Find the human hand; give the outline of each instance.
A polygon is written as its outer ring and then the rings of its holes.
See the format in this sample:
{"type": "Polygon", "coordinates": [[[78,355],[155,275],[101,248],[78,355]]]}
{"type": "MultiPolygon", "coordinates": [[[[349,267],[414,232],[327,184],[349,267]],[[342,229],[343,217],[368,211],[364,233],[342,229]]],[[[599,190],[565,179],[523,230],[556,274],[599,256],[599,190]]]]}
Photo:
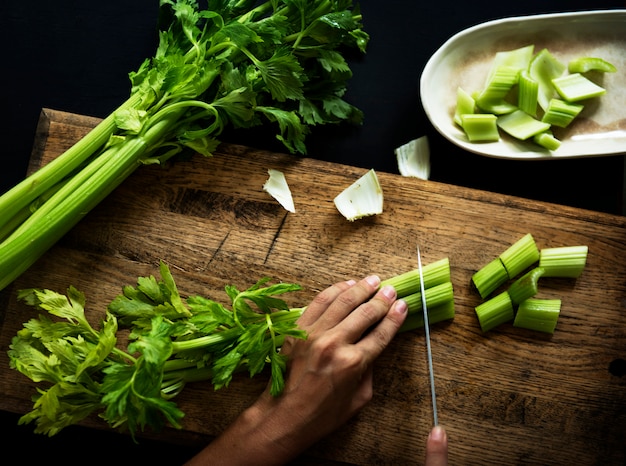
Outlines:
{"type": "Polygon", "coordinates": [[[371,276],[357,282],[351,281],[338,283],[318,294],[300,318],[297,325],[308,333],[307,340],[288,338],[280,349],[288,358],[287,374],[283,393],[277,397],[270,395],[268,387],[255,403],[249,408],[219,437],[191,461],[196,463],[264,465],[283,464],[295,457],[311,445],[343,424],[361,409],[372,398],[372,364],[393,339],[406,317],[407,310],[406,303],[396,299],[396,291],[391,287],[380,288],[380,278],[371,276]]]}
{"type": "Polygon", "coordinates": [[[444,428],[440,426],[435,426],[431,431],[428,437],[426,445],[426,453],[425,466],[448,466],[448,445],[447,434],[444,428]]]}

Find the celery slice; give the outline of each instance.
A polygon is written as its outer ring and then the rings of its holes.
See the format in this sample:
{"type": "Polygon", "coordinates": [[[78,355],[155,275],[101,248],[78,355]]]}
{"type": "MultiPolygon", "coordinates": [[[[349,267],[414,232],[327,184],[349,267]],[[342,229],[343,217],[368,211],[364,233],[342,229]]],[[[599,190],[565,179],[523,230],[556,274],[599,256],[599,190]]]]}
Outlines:
{"type": "Polygon", "coordinates": [[[508,277],[512,279],[516,276],[539,260],[539,252],[534,239],[530,233],[527,233],[508,248],[501,253],[499,257],[503,264],[508,274],[508,277]]]}
{"type": "Polygon", "coordinates": [[[371,169],[363,175],[334,198],[334,203],[338,211],[349,221],[354,221],[368,216],[381,214],[383,211],[383,203],[384,199],[382,189],[374,169],[371,169]]]}
{"type": "Polygon", "coordinates": [[[528,69],[534,53],[534,45],[532,44],[515,49],[506,51],[500,51],[495,54],[492,66],[492,70],[494,70],[498,67],[505,66],[519,70],[519,71],[528,69]]]}
{"type": "Polygon", "coordinates": [[[572,246],[552,248],[545,248],[540,251],[539,266],[545,270],[543,276],[550,277],[567,277],[576,278],[581,275],[586,263],[588,252],[588,247],[583,245],[578,246],[572,246]]]}
{"type": "MultiPolygon", "coordinates": [[[[421,291],[419,269],[416,268],[396,276],[386,279],[381,282],[380,287],[387,285],[392,285],[395,289],[398,297],[401,298],[421,291]]],[[[424,265],[422,270],[424,281],[424,285],[425,289],[439,285],[443,283],[451,281],[450,263],[447,257],[437,261],[424,265]]]]}
{"type": "MultiPolygon", "coordinates": [[[[429,324],[433,324],[447,320],[452,320],[455,316],[455,307],[453,299],[437,306],[428,307],[428,316],[429,324]]],[[[408,315],[399,330],[399,332],[403,332],[424,327],[424,317],[423,312],[416,312],[408,315]]]]}
{"type": "Polygon", "coordinates": [[[557,150],[561,146],[561,141],[554,136],[551,131],[547,131],[533,136],[533,141],[537,144],[551,151],[557,150]]]}
{"type": "Polygon", "coordinates": [[[584,106],[579,104],[568,102],[556,98],[551,100],[547,109],[541,121],[556,126],[564,128],[568,126],[579,114],[583,110],[584,106]]]}
{"type": "Polygon", "coordinates": [[[544,273],[544,269],[540,267],[536,267],[525,274],[513,283],[508,289],[508,293],[513,304],[518,305],[527,299],[536,295],[538,291],[538,280],[544,273]]]}
{"type": "Polygon", "coordinates": [[[500,286],[506,282],[509,278],[506,270],[500,258],[498,257],[487,264],[473,274],[472,281],[477,290],[483,300],[500,286]]]}
{"type": "Polygon", "coordinates": [[[579,73],[569,74],[552,80],[553,85],[560,96],[568,102],[574,102],[600,96],[606,93],[606,90],[579,73]]]}
{"type": "Polygon", "coordinates": [[[477,107],[486,112],[498,114],[510,113],[518,107],[504,100],[514,86],[518,83],[520,69],[509,66],[496,66],[485,88],[481,91],[476,99],[476,103],[477,107]]]}
{"type": "Polygon", "coordinates": [[[504,131],[517,139],[524,140],[528,139],[539,133],[544,132],[550,129],[550,125],[540,121],[521,110],[517,110],[509,114],[499,116],[497,120],[497,126],[504,131]]]}
{"type": "Polygon", "coordinates": [[[561,304],[561,300],[555,299],[528,299],[519,304],[513,325],[517,327],[553,334],[555,330],[560,313],[561,304]]]}
{"type": "Polygon", "coordinates": [[[543,49],[532,59],[529,68],[529,76],[538,82],[538,105],[545,111],[547,108],[550,100],[555,94],[555,89],[552,80],[561,76],[566,69],[566,65],[561,62],[552,55],[547,49],[543,49]]]}
{"type": "Polygon", "coordinates": [[[617,68],[611,63],[599,57],[580,57],[570,61],[568,64],[568,69],[569,73],[585,73],[591,71],[607,72],[612,73],[617,71],[617,68]]]}
{"type": "Polygon", "coordinates": [[[475,307],[475,312],[478,318],[479,323],[483,332],[486,332],[506,322],[513,320],[514,316],[514,311],[512,302],[508,292],[504,291],[489,300],[482,303],[475,307]]]}
{"type": "Polygon", "coordinates": [[[497,119],[496,115],[490,114],[461,114],[462,127],[470,142],[489,142],[498,141],[500,137],[497,126],[497,119]]]}
{"type": "Polygon", "coordinates": [[[518,90],[518,105],[519,109],[532,116],[536,116],[538,101],[538,95],[539,85],[537,81],[531,77],[527,70],[520,71],[518,90]]]}
{"type": "Polygon", "coordinates": [[[462,127],[461,115],[466,114],[474,114],[476,109],[476,104],[474,98],[468,93],[459,86],[457,89],[457,95],[455,111],[454,118],[455,123],[462,127]]]}
{"type": "MultiPolygon", "coordinates": [[[[427,309],[430,311],[432,308],[454,300],[453,287],[452,283],[448,281],[425,289],[424,293],[426,300],[427,309]]],[[[421,292],[416,292],[401,298],[407,303],[409,314],[415,313],[419,313],[423,315],[423,305],[421,292]]]]}

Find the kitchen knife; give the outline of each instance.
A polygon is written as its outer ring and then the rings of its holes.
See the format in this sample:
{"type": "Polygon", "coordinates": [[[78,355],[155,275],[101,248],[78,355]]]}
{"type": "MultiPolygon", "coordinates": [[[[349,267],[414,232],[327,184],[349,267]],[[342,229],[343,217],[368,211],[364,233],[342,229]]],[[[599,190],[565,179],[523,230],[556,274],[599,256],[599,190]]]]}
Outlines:
{"type": "Polygon", "coordinates": [[[419,246],[417,246],[418,269],[420,282],[420,288],[423,310],[425,334],[430,382],[434,427],[438,425],[438,421],[436,397],[434,381],[434,376],[430,335],[428,313],[425,294],[423,271],[419,246]]]}

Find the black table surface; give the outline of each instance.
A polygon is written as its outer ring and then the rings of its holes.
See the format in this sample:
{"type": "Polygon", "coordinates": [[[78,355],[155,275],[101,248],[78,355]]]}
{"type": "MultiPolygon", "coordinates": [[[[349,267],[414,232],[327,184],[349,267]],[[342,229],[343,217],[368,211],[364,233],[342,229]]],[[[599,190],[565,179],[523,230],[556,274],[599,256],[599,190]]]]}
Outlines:
{"type": "MultiPolygon", "coordinates": [[[[452,35],[478,23],[504,17],[545,13],[626,7],[624,0],[527,0],[523,2],[496,2],[485,0],[436,2],[421,2],[414,0],[361,1],[364,25],[371,38],[367,54],[350,62],[354,73],[346,99],[364,111],[365,123],[357,128],[343,126],[317,129],[307,139],[309,157],[394,173],[398,173],[393,149],[419,136],[428,135],[431,150],[432,180],[620,215],[624,215],[624,156],[617,156],[546,161],[519,161],[488,158],[463,151],[440,136],[428,121],[420,102],[419,79],[428,58],[452,35]]],[[[153,54],[156,44],[157,0],[55,1],[32,0],[23,2],[5,1],[0,5],[0,34],[3,40],[2,69],[0,80],[4,121],[0,126],[2,172],[0,176],[0,194],[24,177],[40,112],[43,107],[104,118],[129,95],[128,73],[137,69],[142,61],[153,54]]],[[[66,435],[51,439],[32,438],[29,427],[15,427],[16,415],[2,412],[2,424],[10,434],[3,444],[29,444],[28,453],[35,455],[40,445],[43,459],[56,449],[66,452],[64,441],[75,444],[78,433],[84,445],[106,446],[105,439],[118,447],[129,446],[128,464],[135,454],[167,462],[169,453],[174,463],[190,451],[179,452],[167,445],[148,443],[145,448],[133,446],[126,439],[100,432],[96,433],[73,429],[66,435]]],[[[228,133],[221,139],[263,149],[285,150],[261,131],[247,133],[228,133]]],[[[124,455],[115,455],[116,461],[125,462],[124,455]]]]}

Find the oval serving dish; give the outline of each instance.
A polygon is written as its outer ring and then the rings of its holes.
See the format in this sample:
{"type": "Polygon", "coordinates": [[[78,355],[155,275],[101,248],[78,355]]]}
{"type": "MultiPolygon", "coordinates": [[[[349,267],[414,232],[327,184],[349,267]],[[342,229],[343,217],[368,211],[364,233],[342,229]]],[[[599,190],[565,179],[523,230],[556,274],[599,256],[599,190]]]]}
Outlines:
{"type": "Polygon", "coordinates": [[[547,14],[506,18],[483,23],[460,32],[445,42],[427,62],[420,79],[420,92],[424,110],[436,130],[453,143],[467,150],[484,156],[519,159],[566,158],[617,155],[626,153],[626,10],[597,10],[591,11],[547,14]],[[482,88],[496,52],[510,50],[533,44],[535,54],[544,48],[565,65],[572,59],[584,56],[601,57],[616,66],[617,72],[604,74],[596,82],[608,91],[604,96],[586,101],[584,110],[568,128],[554,128],[554,134],[563,142],[556,151],[551,152],[530,141],[519,141],[503,134],[498,142],[470,143],[463,131],[453,121],[458,86],[471,93],[482,88]]]}

